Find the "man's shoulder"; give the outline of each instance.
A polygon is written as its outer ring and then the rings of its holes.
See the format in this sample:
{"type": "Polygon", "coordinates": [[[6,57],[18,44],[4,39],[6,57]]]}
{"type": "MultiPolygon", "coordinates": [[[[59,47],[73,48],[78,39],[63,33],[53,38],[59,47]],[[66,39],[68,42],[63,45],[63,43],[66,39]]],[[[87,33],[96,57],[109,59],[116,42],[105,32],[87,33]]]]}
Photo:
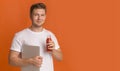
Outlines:
{"type": "Polygon", "coordinates": [[[44,32],[48,35],[55,36],[55,34],[51,31],[47,29],[44,29],[44,32]]]}
{"type": "Polygon", "coordinates": [[[49,30],[44,28],[44,32],[49,34],[53,34],[52,31],[49,30]]]}
{"type": "Polygon", "coordinates": [[[16,33],[15,32],[15,37],[20,37],[24,36],[27,32],[27,28],[26,28],[22,30],[21,30],[16,33]]]}
{"type": "Polygon", "coordinates": [[[21,30],[14,34],[19,35],[26,33],[27,32],[27,28],[26,28],[22,30],[21,30]]]}

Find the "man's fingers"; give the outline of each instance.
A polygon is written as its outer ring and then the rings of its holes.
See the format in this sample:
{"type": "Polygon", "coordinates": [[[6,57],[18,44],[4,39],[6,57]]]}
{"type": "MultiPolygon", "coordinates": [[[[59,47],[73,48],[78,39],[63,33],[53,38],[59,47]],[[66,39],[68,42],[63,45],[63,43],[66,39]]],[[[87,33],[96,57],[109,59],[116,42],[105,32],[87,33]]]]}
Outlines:
{"type": "Polygon", "coordinates": [[[37,57],[33,57],[33,65],[37,67],[40,67],[42,63],[43,58],[40,56],[35,56],[37,57]]]}
{"type": "Polygon", "coordinates": [[[39,59],[43,59],[40,55],[38,58],[39,59]]]}

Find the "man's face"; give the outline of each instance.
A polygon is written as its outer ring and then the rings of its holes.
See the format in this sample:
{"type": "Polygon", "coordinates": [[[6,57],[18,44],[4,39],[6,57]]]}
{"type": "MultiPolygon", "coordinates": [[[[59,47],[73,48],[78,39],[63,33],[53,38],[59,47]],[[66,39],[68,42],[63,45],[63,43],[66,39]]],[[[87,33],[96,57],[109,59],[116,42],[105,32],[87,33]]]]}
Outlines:
{"type": "Polygon", "coordinates": [[[45,21],[46,17],[46,14],[44,9],[34,9],[31,16],[32,24],[34,27],[41,27],[45,21]]]}

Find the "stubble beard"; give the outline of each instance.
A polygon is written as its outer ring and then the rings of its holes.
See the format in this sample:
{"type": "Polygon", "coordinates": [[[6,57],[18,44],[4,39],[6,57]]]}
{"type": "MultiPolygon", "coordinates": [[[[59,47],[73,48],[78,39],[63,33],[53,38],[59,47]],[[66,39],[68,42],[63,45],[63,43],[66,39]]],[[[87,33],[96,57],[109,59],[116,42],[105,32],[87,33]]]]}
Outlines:
{"type": "Polygon", "coordinates": [[[41,28],[42,27],[44,23],[42,22],[39,24],[37,24],[33,23],[32,25],[36,28],[41,28]]]}

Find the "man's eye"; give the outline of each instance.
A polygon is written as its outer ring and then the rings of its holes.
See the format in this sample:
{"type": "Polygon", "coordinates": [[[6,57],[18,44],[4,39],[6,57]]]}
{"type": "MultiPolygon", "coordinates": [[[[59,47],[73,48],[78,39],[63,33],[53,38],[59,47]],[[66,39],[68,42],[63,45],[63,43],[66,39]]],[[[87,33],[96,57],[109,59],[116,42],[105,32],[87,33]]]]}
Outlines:
{"type": "Polygon", "coordinates": [[[34,14],[34,16],[38,16],[38,14],[34,14]]]}
{"type": "Polygon", "coordinates": [[[45,14],[40,15],[43,16],[45,16],[45,14]]]}

